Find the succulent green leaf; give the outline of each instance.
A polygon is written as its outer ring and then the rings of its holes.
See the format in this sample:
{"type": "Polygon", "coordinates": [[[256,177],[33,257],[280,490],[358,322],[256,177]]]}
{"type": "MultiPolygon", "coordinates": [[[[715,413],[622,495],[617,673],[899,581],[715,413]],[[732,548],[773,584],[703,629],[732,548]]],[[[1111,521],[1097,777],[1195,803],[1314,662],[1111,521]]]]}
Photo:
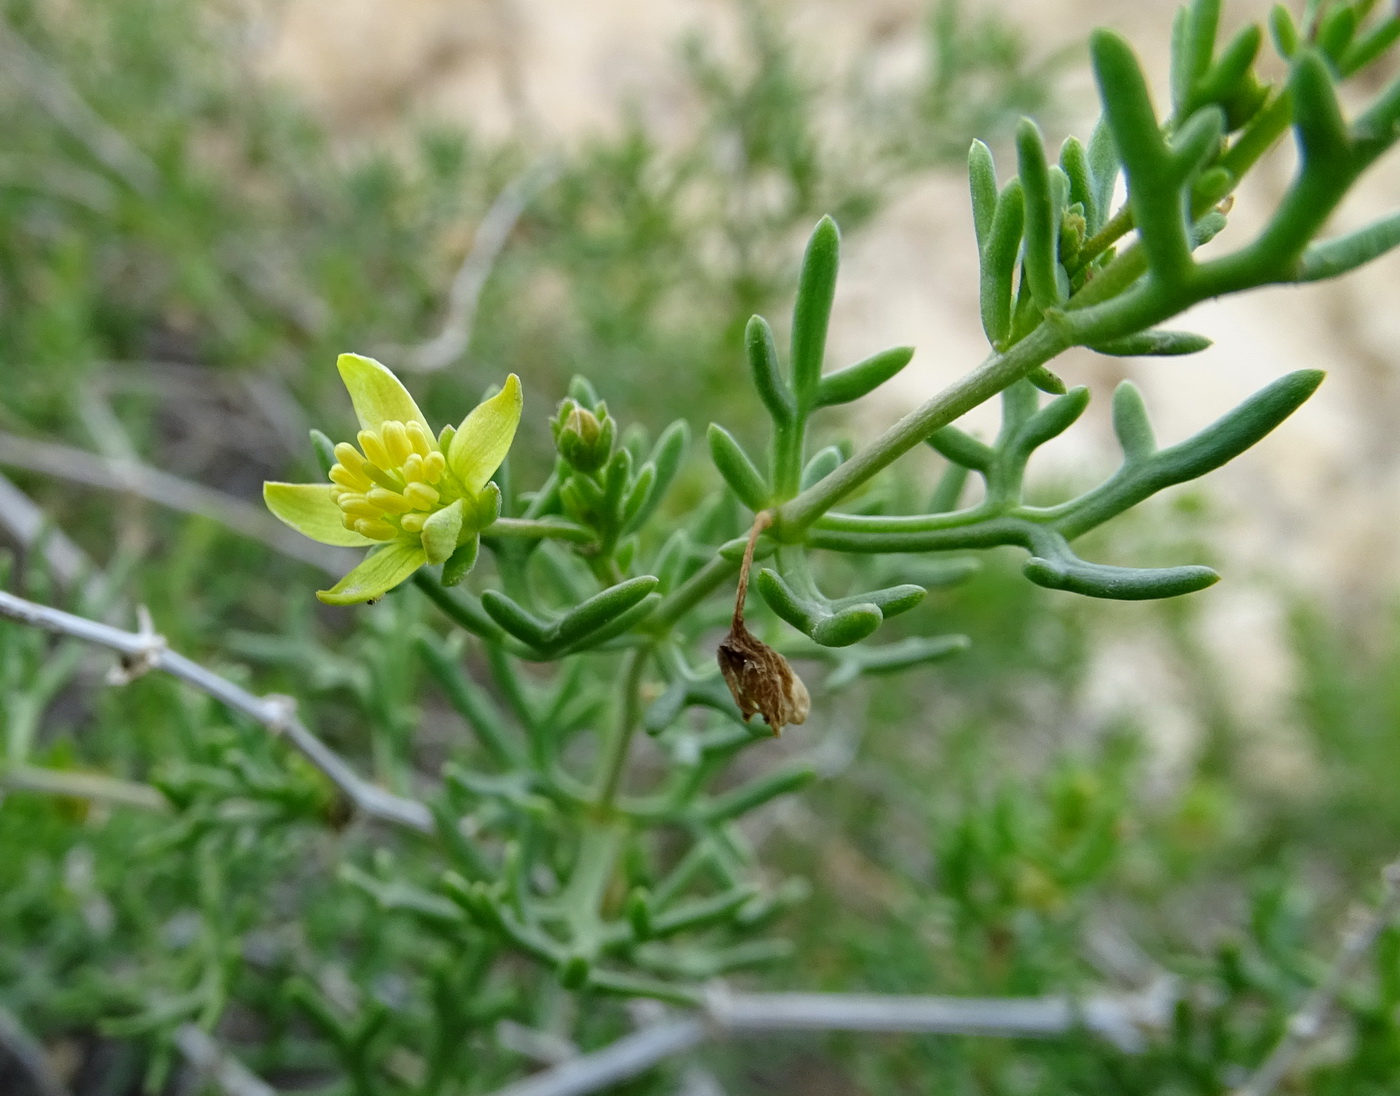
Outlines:
{"type": "Polygon", "coordinates": [[[495,590],[485,590],[481,596],[481,604],[489,616],[503,629],[511,635],[532,647],[538,649],[546,648],[549,625],[539,617],[527,610],[503,592],[495,590]]]}
{"type": "Polygon", "coordinates": [[[873,605],[880,611],[884,620],[911,610],[922,602],[927,592],[923,586],[912,584],[900,585],[866,592],[835,600],[829,604],[832,609],[843,610],[854,606],[873,605]]]}
{"type": "Polygon", "coordinates": [[[815,407],[822,370],[827,334],[839,263],[840,237],[835,221],[828,216],[821,219],[812,234],[804,256],[793,314],[791,357],[792,386],[799,412],[815,407]]]}
{"type": "Polygon", "coordinates": [[[1095,206],[1096,196],[1087,151],[1078,138],[1070,136],[1061,145],[1059,163],[1070,183],[1069,200],[1070,205],[1079,204],[1084,212],[1086,224],[1092,224],[1095,219],[1095,206]]]}
{"type": "Polygon", "coordinates": [[[1306,249],[1300,260],[1296,280],[1300,282],[1318,281],[1339,276],[1370,262],[1400,245],[1400,212],[1341,237],[1313,245],[1306,249]]]}
{"type": "Polygon", "coordinates": [[[749,321],[745,331],[745,346],[756,389],[769,414],[776,423],[785,424],[792,421],[796,413],[796,404],[792,393],[781,375],[775,342],[771,328],[763,317],[755,315],[749,321]]]}
{"type": "Polygon", "coordinates": [[[338,371],[349,394],[358,420],[362,429],[376,431],[386,422],[397,421],[405,423],[416,421],[431,435],[427,422],[408,391],[391,371],[376,360],[356,354],[341,354],[337,360],[338,371]]]}
{"type": "Polygon", "coordinates": [[[323,432],[314,428],[309,431],[310,439],[317,462],[323,477],[329,477],[331,470],[337,462],[334,450],[334,442],[323,432]]]}
{"type": "Polygon", "coordinates": [[[817,405],[822,407],[851,402],[867,395],[899,373],[911,361],[915,351],[913,347],[896,347],[873,355],[848,367],[822,377],[818,388],[817,405]]]}
{"type": "Polygon", "coordinates": [[[1015,268],[1020,256],[1024,225],[1024,193],[1019,179],[1013,179],[999,196],[986,244],[981,253],[980,274],[980,304],[982,324],[989,340],[995,348],[1003,346],[1010,335],[1012,324],[1015,268]]]}
{"type": "Polygon", "coordinates": [[[548,647],[572,645],[596,631],[639,603],[658,586],[659,580],[654,576],[639,576],[613,586],[591,597],[565,614],[544,635],[544,645],[548,647]]]}
{"type": "Polygon", "coordinates": [[[844,460],[841,450],[835,446],[827,446],[816,453],[802,470],[801,488],[805,490],[836,470],[844,460]]]}
{"type": "Polygon", "coordinates": [[[1151,356],[1183,356],[1203,351],[1212,345],[1212,341],[1204,336],[1188,332],[1150,330],[1100,344],[1093,344],[1088,347],[1101,354],[1120,357],[1151,356]]]}
{"type": "Polygon", "coordinates": [[[1086,205],[1089,233],[1097,233],[1108,220],[1115,186],[1119,173],[1119,159],[1111,129],[1105,117],[1101,117],[1091,135],[1087,152],[1087,161],[1092,180],[1092,206],[1086,205]]]}
{"type": "Polygon", "coordinates": [[[1200,477],[1231,460],[1261,440],[1311,396],[1325,376],[1320,370],[1299,370],[1280,378],[1210,425],[1179,444],[1155,452],[1150,459],[1128,462],[1108,481],[1072,504],[1066,516],[1056,521],[1056,529],[1069,540],[1098,525],[1164,488],[1200,477]]]}
{"type": "Polygon", "coordinates": [[[1348,3],[1334,5],[1324,16],[1317,30],[1314,39],[1317,48],[1328,58],[1335,61],[1343,56],[1354,37],[1358,28],[1356,11],[1348,3]]]}
{"type": "Polygon", "coordinates": [[[988,146],[980,140],[974,139],[969,150],[968,167],[974,229],[979,251],[985,249],[995,214],[999,192],[994,159],[988,146]]]}
{"type": "Polygon", "coordinates": [[[513,442],[523,408],[523,395],[518,375],[511,373],[501,391],[478,405],[466,416],[458,427],[446,456],[449,467],[467,491],[473,494],[479,493],[504,460],[513,442]]]}
{"type": "Polygon", "coordinates": [[[1290,80],[1290,89],[1293,99],[1293,119],[1305,171],[1312,167],[1324,168],[1349,159],[1350,141],[1346,124],[1327,65],[1315,51],[1302,51],[1295,59],[1290,80]]]}
{"type": "Polygon", "coordinates": [[[1299,48],[1300,40],[1298,29],[1288,8],[1282,4],[1275,4],[1268,17],[1268,25],[1277,50],[1283,59],[1291,59],[1299,48]]]}
{"type": "Polygon", "coordinates": [[[848,607],[817,622],[809,635],[815,642],[826,647],[845,647],[860,642],[878,629],[884,618],[879,608],[873,604],[865,603],[848,607]]]}
{"type": "Polygon", "coordinates": [[[324,544],[342,547],[365,547],[378,543],[352,530],[347,530],[343,524],[343,513],[331,498],[331,484],[296,484],[276,482],[265,482],[263,489],[264,502],[272,513],[285,524],[313,540],[324,544]]]}
{"type": "Polygon", "coordinates": [[[595,648],[625,633],[647,618],[662,601],[662,594],[653,592],[602,626],[562,650],[560,654],[569,654],[595,648]]]}
{"type": "Polygon", "coordinates": [[[1024,575],[1037,585],[1087,596],[1115,600],[1145,600],[1175,597],[1198,591],[1214,584],[1221,577],[1209,567],[1191,566],[1157,569],[1118,567],[1088,563],[1071,556],[1061,559],[1030,558],[1023,566],[1024,575]]]}
{"type": "MultiPolygon", "coordinates": [[[[1252,83],[1252,67],[1262,44],[1263,34],[1258,25],[1251,24],[1241,29],[1221,53],[1218,59],[1203,79],[1194,88],[1186,111],[1178,111],[1183,117],[1203,105],[1215,103],[1224,107],[1231,103],[1241,89],[1249,88],[1252,83]]],[[[1241,124],[1246,118],[1235,120],[1241,124]]]]}
{"type": "Polygon", "coordinates": [[[342,605],[369,601],[377,598],[403,582],[427,562],[426,554],[420,545],[404,541],[394,541],[373,552],[329,590],[317,592],[317,597],[324,603],[342,605]]]}
{"type": "Polygon", "coordinates": [[[931,433],[926,442],[947,459],[966,468],[985,473],[990,469],[995,459],[995,452],[991,447],[954,426],[947,426],[931,433]]]}
{"type": "Polygon", "coordinates": [[[1143,461],[1152,456],[1156,449],[1155,437],[1141,392],[1135,384],[1126,380],[1117,386],[1113,395],[1112,414],[1113,428],[1128,463],[1143,461]]]}
{"type": "Polygon", "coordinates": [[[1389,50],[1400,38],[1400,14],[1381,22],[1371,30],[1354,41],[1337,63],[1338,71],[1344,79],[1370,66],[1389,50]]]}
{"type": "Polygon", "coordinates": [[[727,484],[744,505],[757,513],[769,504],[770,491],[762,475],[734,437],[726,429],[712,422],[709,427],[707,436],[713,462],[727,484]]]}
{"type": "Polygon", "coordinates": [[[656,486],[657,472],[655,465],[649,462],[642,465],[633,481],[622,506],[621,517],[621,524],[624,531],[629,531],[637,527],[639,517],[649,506],[651,498],[656,486]]]}
{"type": "Polygon", "coordinates": [[[1024,270],[1035,304],[1043,309],[1059,306],[1067,297],[1067,283],[1058,262],[1059,212],[1052,189],[1051,175],[1041,132],[1031,119],[1021,119],[1016,132],[1019,174],[1024,193],[1025,232],[1024,270]]]}
{"type": "Polygon", "coordinates": [[[1068,390],[1062,378],[1044,366],[1038,366],[1026,374],[1026,379],[1040,391],[1053,395],[1064,395],[1068,390]]]}

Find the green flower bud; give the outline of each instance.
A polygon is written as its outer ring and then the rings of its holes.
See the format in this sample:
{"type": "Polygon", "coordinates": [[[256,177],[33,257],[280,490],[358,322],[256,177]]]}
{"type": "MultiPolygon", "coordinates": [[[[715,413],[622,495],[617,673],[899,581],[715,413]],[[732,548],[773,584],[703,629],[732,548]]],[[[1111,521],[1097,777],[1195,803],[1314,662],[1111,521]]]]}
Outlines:
{"type": "Polygon", "coordinates": [[[559,412],[551,425],[558,452],[575,470],[584,473],[594,473],[604,465],[612,454],[615,436],[615,426],[608,414],[605,404],[599,403],[592,411],[571,399],[566,399],[560,405],[559,412]]]}

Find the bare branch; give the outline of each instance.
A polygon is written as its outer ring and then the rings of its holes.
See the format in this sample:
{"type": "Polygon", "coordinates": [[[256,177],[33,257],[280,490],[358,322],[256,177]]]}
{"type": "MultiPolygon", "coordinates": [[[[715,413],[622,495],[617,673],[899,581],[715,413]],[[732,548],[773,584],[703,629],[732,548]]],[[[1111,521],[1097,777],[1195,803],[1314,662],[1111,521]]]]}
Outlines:
{"type": "Polygon", "coordinates": [[[327,574],[339,575],[354,564],[354,554],[319,545],[286,528],[261,506],[133,461],[116,461],[79,449],[0,432],[0,464],[24,469],[86,485],[135,495],[179,512],[205,517],[240,535],[258,541],[283,554],[315,566],[327,574]]]}
{"type": "Polygon", "coordinates": [[[11,1062],[27,1077],[34,1092],[39,1096],[68,1096],[69,1091],[50,1064],[45,1049],[11,1012],[0,1005],[0,1050],[7,1054],[11,1062]]]}
{"type": "Polygon", "coordinates": [[[449,290],[447,313],[440,333],[429,341],[405,346],[386,347],[381,353],[394,363],[395,368],[413,372],[431,372],[440,370],[458,360],[469,347],[481,293],[510,234],[530,201],[554,180],[559,168],[553,160],[546,160],[536,164],[506,186],[497,197],[478,226],[473,244],[454,278],[449,290]]]}
{"type": "Polygon", "coordinates": [[[70,589],[84,583],[84,594],[97,601],[106,601],[107,583],[82,550],[53,524],[49,516],[7,478],[0,475],[0,525],[20,547],[26,550],[40,549],[49,572],[63,587],[70,589]]]}
{"type": "Polygon", "coordinates": [[[0,790],[20,791],[67,797],[161,812],[168,811],[170,804],[160,792],[152,786],[93,773],[58,770],[27,765],[20,765],[0,770],[0,790]]]}
{"type": "Polygon", "coordinates": [[[1282,1036],[1268,1057],[1245,1083],[1235,1090],[1234,1096],[1266,1096],[1275,1091],[1306,1050],[1316,1041],[1338,995],[1354,975],[1382,932],[1400,912],[1400,859],[1382,869],[1383,892],[1379,903],[1372,909],[1353,911],[1350,925],[1344,933],[1340,947],[1327,973],[1287,1022],[1282,1036]]]}
{"type": "Polygon", "coordinates": [[[147,632],[128,632],[0,591],[0,617],[117,651],[123,656],[122,665],[127,675],[155,669],[174,676],[283,737],[329,779],[357,809],[374,818],[423,833],[434,832],[431,812],[422,803],[394,795],[367,782],[296,717],[294,700],[283,696],[259,697],[166,647],[163,637],[147,632]]]}
{"type": "Polygon", "coordinates": [[[191,1023],[185,1023],[174,1032],[174,1045],[200,1076],[214,1085],[226,1096],[277,1096],[277,1091],[261,1080],[202,1029],[191,1023]]]}
{"type": "Polygon", "coordinates": [[[731,994],[721,988],[710,991],[702,1014],[666,1020],[623,1038],[597,1052],[576,1058],[497,1091],[493,1096],[584,1096],[637,1076],[665,1060],[693,1050],[712,1040],[761,1036],[781,1031],[845,1031],[971,1035],[1013,1038],[1050,1038],[1081,1030],[1094,1033],[1128,1052],[1143,1050],[1146,1032],[1166,1026],[1179,993],[1174,980],[1164,979],[1137,995],[1096,994],[1078,1000],[1066,995],[1031,998],[978,998],[786,993],[731,994]]]}
{"type": "Polygon", "coordinates": [[[493,1096],[585,1096],[641,1074],[668,1058],[694,1050],[711,1038],[711,1033],[703,1019],[691,1017],[663,1022],[619,1039],[602,1050],[573,1059],[497,1091],[493,1096]]]}

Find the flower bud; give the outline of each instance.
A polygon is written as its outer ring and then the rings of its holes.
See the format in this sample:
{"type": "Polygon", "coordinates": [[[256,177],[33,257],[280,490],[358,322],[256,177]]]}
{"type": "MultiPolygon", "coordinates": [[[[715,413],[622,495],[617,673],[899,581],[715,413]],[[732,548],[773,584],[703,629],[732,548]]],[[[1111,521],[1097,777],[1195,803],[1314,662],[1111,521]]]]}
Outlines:
{"type": "Polygon", "coordinates": [[[551,424],[558,452],[578,472],[592,473],[601,468],[612,454],[615,431],[615,427],[602,402],[593,411],[585,408],[572,399],[566,399],[561,403],[558,414],[551,424]]]}

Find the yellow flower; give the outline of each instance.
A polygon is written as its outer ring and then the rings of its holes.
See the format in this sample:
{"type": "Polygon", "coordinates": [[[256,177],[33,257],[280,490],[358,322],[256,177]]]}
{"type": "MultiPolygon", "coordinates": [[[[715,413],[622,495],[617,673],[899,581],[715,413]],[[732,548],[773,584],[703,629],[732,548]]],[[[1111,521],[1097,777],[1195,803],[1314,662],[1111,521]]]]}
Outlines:
{"type": "Polygon", "coordinates": [[[336,546],[371,546],[377,549],[333,587],[316,595],[325,603],[344,604],[373,600],[402,582],[422,565],[443,563],[462,547],[472,556],[481,529],[493,522],[499,513],[499,490],[488,482],[510,449],[521,416],[522,394],[518,376],[510,374],[502,390],[473,409],[455,430],[447,425],[436,438],[410,394],[388,368],[371,358],[343,353],[336,362],[360,423],[357,446],[344,441],[335,446],[336,461],[325,484],[264,483],[264,499],[270,510],[286,524],[318,542],[336,546]]]}

